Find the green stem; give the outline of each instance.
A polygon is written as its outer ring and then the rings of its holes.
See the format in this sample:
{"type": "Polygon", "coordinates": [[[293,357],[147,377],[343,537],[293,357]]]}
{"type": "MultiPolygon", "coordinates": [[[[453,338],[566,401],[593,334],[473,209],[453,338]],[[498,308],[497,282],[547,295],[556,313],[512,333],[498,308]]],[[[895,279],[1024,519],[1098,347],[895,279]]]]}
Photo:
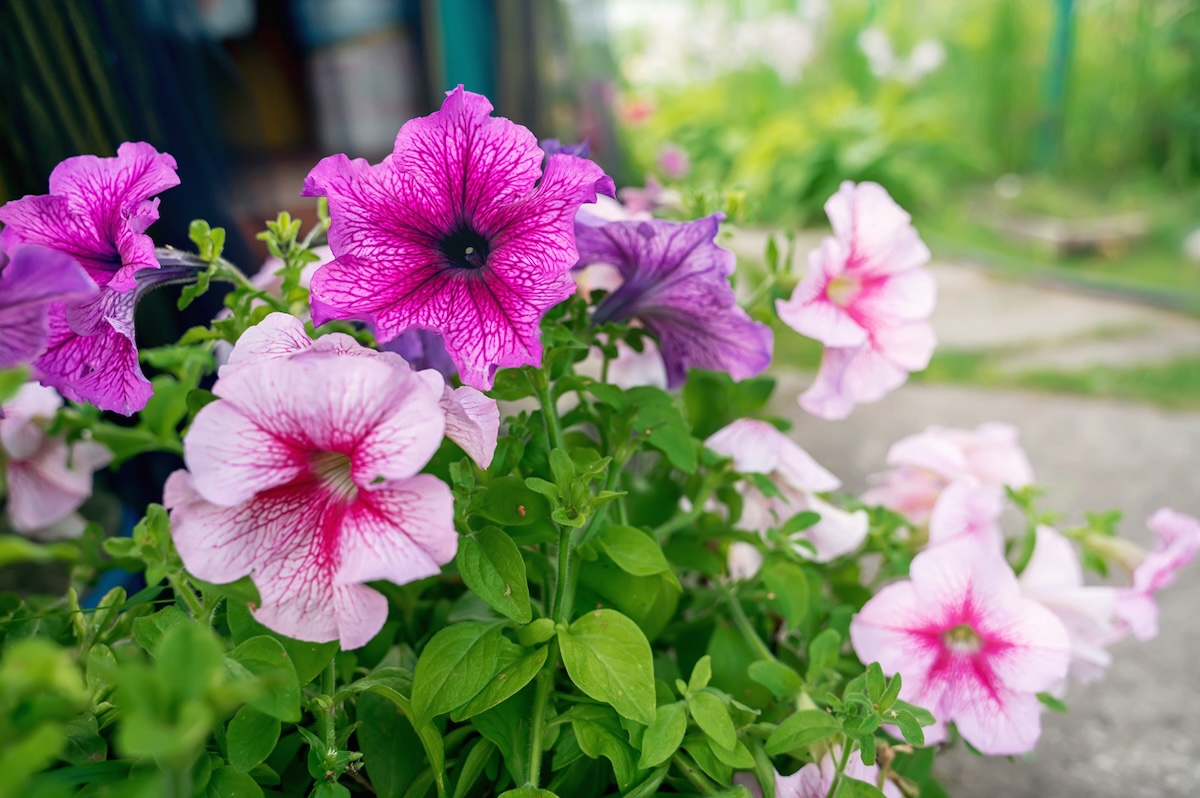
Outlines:
{"type": "Polygon", "coordinates": [[[175,593],[184,600],[196,621],[204,621],[207,617],[202,603],[183,577],[171,574],[167,575],[168,582],[175,593]]]}
{"type": "Polygon", "coordinates": [[[655,528],[654,533],[656,538],[661,542],[675,532],[690,525],[703,513],[706,504],[713,491],[713,482],[706,479],[690,510],[686,513],[676,515],[670,520],[655,528]]]}
{"type": "Polygon", "coordinates": [[[547,430],[548,440],[551,449],[566,449],[563,433],[555,404],[552,397],[547,377],[542,371],[527,371],[527,375],[534,389],[541,406],[547,430]]]}
{"type": "Polygon", "coordinates": [[[545,715],[554,680],[554,672],[559,654],[557,638],[553,638],[550,643],[545,664],[537,676],[537,682],[532,715],[530,738],[529,767],[529,777],[528,784],[536,789],[540,786],[540,782],[543,754],[543,739],[545,731],[545,715]]]}
{"type": "Polygon", "coordinates": [[[842,752],[838,762],[836,771],[825,798],[833,798],[836,794],[840,782],[842,778],[848,762],[852,746],[847,738],[843,744],[842,752]]]}
{"type": "Polygon", "coordinates": [[[319,736],[323,740],[326,750],[322,752],[323,758],[328,758],[335,747],[335,737],[334,718],[335,706],[333,702],[335,679],[335,660],[331,659],[321,676],[321,687],[322,695],[330,702],[328,707],[322,706],[316,714],[319,736]]]}
{"type": "Polygon", "coordinates": [[[672,762],[693,785],[704,795],[716,795],[717,789],[713,783],[684,755],[680,752],[676,752],[672,758],[672,762]]]}
{"type": "Polygon", "coordinates": [[[753,647],[762,659],[773,662],[776,658],[769,647],[763,642],[747,617],[735,592],[728,588],[724,588],[725,597],[734,623],[748,643],[753,647]]]}
{"type": "Polygon", "coordinates": [[[275,310],[285,313],[289,311],[288,305],[282,298],[273,296],[254,285],[246,275],[234,264],[224,258],[219,258],[216,262],[219,268],[214,277],[234,284],[254,297],[263,301],[269,305],[275,310]]]}
{"type": "Polygon", "coordinates": [[[567,618],[567,593],[572,574],[571,564],[572,554],[571,539],[573,530],[569,527],[563,525],[559,530],[558,553],[558,568],[555,594],[551,609],[552,618],[556,624],[566,622],[567,618]]]}

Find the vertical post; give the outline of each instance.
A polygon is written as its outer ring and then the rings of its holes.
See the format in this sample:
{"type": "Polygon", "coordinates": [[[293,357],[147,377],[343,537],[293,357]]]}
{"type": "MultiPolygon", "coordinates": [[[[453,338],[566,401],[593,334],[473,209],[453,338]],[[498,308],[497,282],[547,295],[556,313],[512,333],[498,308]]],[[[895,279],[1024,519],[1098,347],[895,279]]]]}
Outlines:
{"type": "Polygon", "coordinates": [[[1074,19],[1073,12],[1074,0],[1055,0],[1056,17],[1044,87],[1044,108],[1043,117],[1038,127],[1035,145],[1035,167],[1041,171],[1051,171],[1059,166],[1066,93],[1067,74],[1069,70],[1074,19]]]}

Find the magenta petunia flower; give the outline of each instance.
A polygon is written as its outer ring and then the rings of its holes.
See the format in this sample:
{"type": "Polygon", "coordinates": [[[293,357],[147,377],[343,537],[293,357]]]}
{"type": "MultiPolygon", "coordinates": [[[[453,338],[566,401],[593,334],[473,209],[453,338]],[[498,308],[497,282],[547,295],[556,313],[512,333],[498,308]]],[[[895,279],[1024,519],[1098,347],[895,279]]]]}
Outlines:
{"type": "Polygon", "coordinates": [[[835,234],[809,255],[808,270],[789,300],[776,303],[780,319],[797,331],[827,346],[815,383],[799,400],[803,408],[829,420],[847,417],[855,404],[875,401],[905,382],[909,372],[926,368],[936,341],[928,321],[936,300],[936,285],[931,274],[922,267],[931,255],[910,224],[911,219],[878,184],[845,182],[825,206],[835,234]]]}
{"type": "Polygon", "coordinates": [[[28,382],[0,411],[0,451],[3,455],[7,493],[6,513],[13,529],[40,539],[75,537],[82,533],[85,524],[74,513],[92,493],[93,473],[110,463],[111,454],[107,448],[93,441],[79,441],[69,444],[61,437],[45,434],[63,401],[53,389],[28,382]]]}
{"type": "Polygon", "coordinates": [[[1176,572],[1189,564],[1200,551],[1200,520],[1169,508],[1160,508],[1146,522],[1157,538],[1156,545],[1133,570],[1131,587],[1117,590],[1117,616],[1122,626],[1140,640],[1150,640],[1158,635],[1158,609],[1155,599],[1156,592],[1174,583],[1176,572]]]}
{"type": "Polygon", "coordinates": [[[862,662],[878,661],[885,672],[902,674],[902,699],[931,710],[939,723],[925,734],[928,742],[938,742],[944,733],[944,723],[954,722],[965,739],[985,755],[1014,755],[1032,750],[1040,734],[1040,704],[1037,693],[1051,689],[1065,678],[1071,658],[1067,631],[1056,616],[1040,604],[1022,596],[1015,575],[1001,554],[970,539],[932,547],[913,558],[909,580],[891,584],[874,595],[851,622],[850,633],[853,648],[862,662]]]}
{"type": "Polygon", "coordinates": [[[152,240],[144,232],[158,217],[158,193],[179,184],[174,158],[141,141],[121,143],[116,157],[78,156],[64,160],[51,172],[48,195],[27,196],[0,206],[0,219],[6,226],[1,236],[8,247],[18,242],[37,244],[65,253],[76,259],[99,286],[123,293],[135,288],[135,272],[159,267],[152,240]]]}
{"type": "Polygon", "coordinates": [[[540,322],[546,311],[572,294],[576,288],[568,270],[577,262],[573,220],[580,205],[596,201],[597,192],[613,194],[613,183],[595,163],[573,156],[551,155],[542,171],[543,154],[530,131],[505,119],[491,117],[492,105],[482,96],[459,88],[449,93],[439,112],[406,122],[397,136],[394,152],[376,166],[338,154],[324,159],[308,174],[303,195],[328,197],[332,221],[328,240],[337,259],[319,270],[312,281],[314,320],[319,324],[331,318],[368,320],[382,342],[415,328],[439,333],[465,384],[489,390],[497,368],[541,364],[540,322]]]}
{"type": "Polygon", "coordinates": [[[752,320],[738,304],[728,278],[737,264],[734,254],[714,243],[722,217],[721,213],[686,223],[663,221],[604,222],[589,214],[579,215],[575,230],[580,254],[579,267],[608,263],[619,271],[623,282],[600,303],[594,318],[596,323],[637,319],[656,337],[666,366],[669,388],[683,384],[690,366],[727,372],[736,380],[756,376],[770,364],[773,340],[770,328],[752,320]]]}
{"type": "Polygon", "coordinates": [[[54,302],[87,298],[96,293],[96,286],[79,264],[69,255],[37,245],[18,245],[9,256],[0,249],[0,368],[8,368],[33,361],[44,351],[49,332],[48,311],[54,302]]]}
{"type": "MultiPolygon", "coordinates": [[[[350,337],[340,333],[329,334],[313,341],[300,320],[285,313],[272,313],[244,334],[220,372],[222,377],[246,366],[291,355],[309,349],[334,351],[340,354],[376,358],[390,365],[407,371],[416,366],[389,352],[377,352],[361,346],[350,337]]],[[[436,369],[419,369],[417,375],[440,393],[439,403],[445,414],[445,436],[456,443],[483,469],[489,466],[495,451],[499,429],[499,409],[495,400],[468,386],[452,389],[436,369]]]]}
{"type": "MultiPolygon", "coordinates": [[[[715,433],[704,443],[706,447],[719,454],[733,458],[734,469],[742,474],[763,474],[775,484],[781,496],[767,496],[749,481],[739,481],[737,489],[743,500],[742,513],[736,524],[737,528],[765,535],[769,529],[780,526],[790,518],[807,509],[822,516],[816,524],[793,535],[793,541],[807,541],[813,548],[796,545],[796,553],[819,562],[829,562],[858,548],[868,534],[869,519],[865,511],[846,512],[824,501],[815,494],[837,489],[842,484],[838,478],[816,462],[809,454],[776,428],[766,422],[740,418],[715,433]]],[[[754,558],[744,549],[731,550],[731,568],[745,574],[754,558]]]]}
{"type": "Polygon", "coordinates": [[[144,269],[135,273],[135,289],[122,293],[103,286],[90,300],[55,303],[48,312],[49,332],[44,353],[33,363],[38,381],[57,389],[69,399],[90,403],[101,409],[131,415],[144,407],[154,393],[139,364],[134,327],[136,304],[147,292],[166,283],[191,279],[201,267],[193,265],[175,265],[164,268],[144,269]]]}
{"type": "Polygon", "coordinates": [[[407,367],[359,349],[350,339],[328,342],[328,336],[288,354],[246,358],[240,341],[213,390],[219,399],[198,412],[184,443],[187,470],[173,473],[164,489],[175,542],[187,570],[201,579],[220,584],[250,575],[262,599],[256,619],[284,635],[311,641],[339,640],[346,650],[363,646],[383,627],[388,611],[386,598],[364,584],[378,579],[404,583],[433,575],[457,553],[450,488],[433,476],[418,473],[441,444],[445,423],[439,389],[407,367]]]}

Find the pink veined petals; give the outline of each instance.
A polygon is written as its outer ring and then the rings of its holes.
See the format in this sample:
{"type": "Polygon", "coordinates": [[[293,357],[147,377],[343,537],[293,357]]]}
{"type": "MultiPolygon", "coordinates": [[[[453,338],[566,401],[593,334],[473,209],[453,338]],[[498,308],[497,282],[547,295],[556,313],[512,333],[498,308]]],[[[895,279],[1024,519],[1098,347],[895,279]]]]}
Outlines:
{"type": "Polygon", "coordinates": [[[85,299],[95,294],[97,287],[76,260],[67,254],[38,245],[18,244],[8,256],[0,249],[0,368],[9,368],[33,361],[45,351],[49,331],[48,312],[53,304],[61,301],[85,299]]]}
{"type": "Polygon", "coordinates": [[[0,222],[5,223],[5,242],[21,242],[41,245],[74,257],[98,285],[121,293],[135,288],[134,274],[139,270],[159,268],[152,240],[144,232],[158,217],[158,193],[179,184],[174,158],[141,141],[121,144],[115,157],[77,156],[64,160],[51,172],[48,195],[27,196],[0,207],[0,222]]]}
{"type": "Polygon", "coordinates": [[[49,539],[63,536],[59,527],[75,533],[82,532],[82,523],[63,525],[91,494],[93,473],[110,463],[111,454],[106,447],[91,441],[80,441],[69,444],[61,437],[46,435],[45,428],[52,420],[62,400],[53,389],[28,382],[4,407],[0,425],[0,446],[3,450],[6,471],[7,499],[6,511],[13,529],[36,537],[49,539]]]}
{"type": "Polygon", "coordinates": [[[359,354],[335,344],[315,345],[289,355],[261,357],[250,368],[226,366],[213,392],[220,398],[198,412],[184,444],[188,471],[172,474],[165,493],[177,548],[188,570],[200,578],[220,584],[250,575],[263,598],[255,616],[267,626],[292,637],[313,641],[339,640],[346,649],[367,643],[386,621],[387,601],[362,583],[383,579],[401,583],[433,575],[456,554],[457,541],[450,490],[436,478],[418,473],[439,446],[445,422],[439,387],[406,367],[398,368],[383,357],[359,354]]]}
{"type": "Polygon", "coordinates": [[[878,184],[845,182],[825,206],[835,233],[810,254],[807,273],[788,300],[776,303],[780,319],[798,332],[827,345],[816,380],[798,400],[805,410],[825,419],[847,418],[855,405],[876,401],[905,382],[909,373],[926,368],[935,346],[935,334],[927,321],[936,301],[936,284],[931,274],[922,268],[930,254],[910,224],[910,218],[878,184]]]}
{"type": "Polygon", "coordinates": [[[1158,635],[1158,608],[1154,597],[1158,591],[1174,583],[1176,572],[1190,564],[1200,549],[1200,520],[1169,508],[1161,508],[1148,519],[1147,524],[1157,537],[1156,545],[1134,569],[1131,586],[1117,590],[1117,615],[1122,626],[1140,640],[1150,640],[1158,635]]]}
{"type": "Polygon", "coordinates": [[[394,152],[377,165],[335,154],[318,163],[305,182],[305,196],[328,196],[332,219],[328,240],[336,258],[317,272],[312,281],[313,319],[352,318],[370,320],[383,343],[412,328],[437,332],[466,385],[488,390],[498,368],[541,364],[540,322],[546,311],[576,290],[568,270],[577,261],[573,220],[579,207],[613,191],[613,183],[592,161],[559,153],[544,160],[531,132],[505,119],[492,116],[489,101],[460,87],[449,93],[439,112],[405,123],[397,137],[394,152]]]}
{"type": "Polygon", "coordinates": [[[1040,708],[1036,693],[1054,688],[1066,675],[1070,661],[1067,630],[1056,616],[1040,604],[1022,596],[1015,576],[1000,553],[965,539],[930,548],[913,559],[909,580],[890,584],[870,599],[850,624],[851,642],[863,662],[879,661],[885,673],[900,673],[904,681],[901,698],[930,710],[940,722],[954,722],[967,741],[987,755],[1013,755],[1032,750],[1040,733],[1040,708]]]}
{"type": "MultiPolygon", "coordinates": [[[[411,371],[409,364],[394,353],[373,351],[361,346],[348,336],[337,333],[323,336],[315,341],[307,334],[303,322],[287,314],[273,312],[243,334],[221,370],[222,377],[231,374],[245,366],[294,355],[312,349],[336,352],[353,356],[375,358],[394,368],[411,371]]],[[[453,390],[436,369],[425,369],[416,373],[440,393],[439,403],[445,414],[445,435],[460,446],[482,469],[490,465],[496,447],[500,423],[499,409],[496,401],[467,385],[453,390]]]]}

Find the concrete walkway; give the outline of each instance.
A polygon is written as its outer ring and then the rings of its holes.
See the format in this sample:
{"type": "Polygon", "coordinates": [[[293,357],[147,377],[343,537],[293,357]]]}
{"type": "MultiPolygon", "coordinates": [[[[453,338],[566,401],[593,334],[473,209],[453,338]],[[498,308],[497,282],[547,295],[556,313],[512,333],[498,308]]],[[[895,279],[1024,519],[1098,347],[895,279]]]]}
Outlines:
{"type": "MultiPolygon", "coordinates": [[[[855,490],[865,487],[867,474],[884,469],[887,448],[894,440],[933,425],[972,427],[992,419],[1016,424],[1040,483],[1049,488],[1043,503],[1077,521],[1085,510],[1121,509],[1125,514],[1124,533],[1147,544],[1152,539],[1143,521],[1162,505],[1200,516],[1200,415],[1097,399],[911,384],[873,405],[860,406],[846,422],[825,422],[800,412],[794,398],[811,380],[807,375],[780,374],[774,410],[796,421],[793,437],[855,490]]],[[[1113,649],[1115,662],[1104,682],[1073,686],[1067,697],[1070,715],[1045,714],[1042,742],[1034,753],[1016,762],[972,756],[961,748],[939,759],[944,784],[954,798],[1189,798],[1200,795],[1200,563],[1161,595],[1160,637],[1147,643],[1128,640],[1113,649]]],[[[1080,368],[1090,365],[1160,362],[1200,352],[1200,322],[1187,317],[1129,304],[997,281],[967,267],[936,265],[941,297],[933,321],[942,347],[957,350],[1004,350],[1006,368],[1080,368]]],[[[752,242],[744,246],[749,255],[763,250],[752,242]]]]}

